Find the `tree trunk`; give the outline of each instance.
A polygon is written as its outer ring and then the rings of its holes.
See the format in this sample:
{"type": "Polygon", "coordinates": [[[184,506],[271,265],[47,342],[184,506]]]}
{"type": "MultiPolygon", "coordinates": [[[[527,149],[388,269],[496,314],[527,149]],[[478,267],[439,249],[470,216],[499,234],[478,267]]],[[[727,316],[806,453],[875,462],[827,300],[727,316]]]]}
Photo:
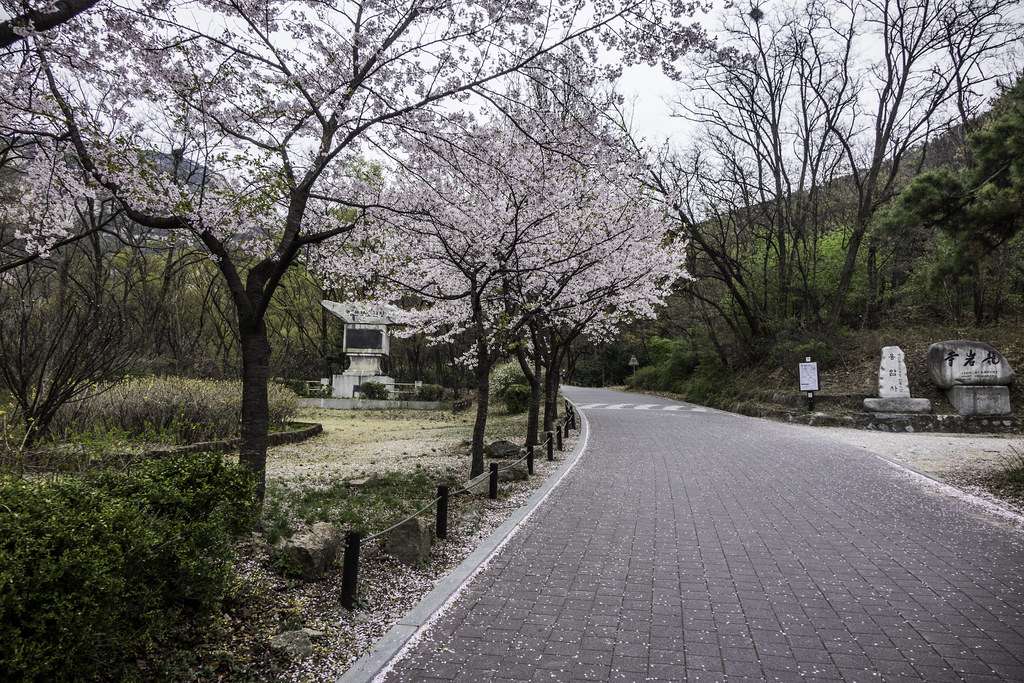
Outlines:
{"type": "Polygon", "coordinates": [[[981,274],[980,269],[976,263],[971,269],[971,281],[974,324],[977,328],[985,325],[985,294],[983,285],[981,281],[981,274]]]}
{"type": "Polygon", "coordinates": [[[876,238],[870,238],[867,255],[868,286],[865,325],[869,329],[876,329],[879,324],[879,316],[881,304],[880,297],[879,271],[877,261],[878,244],[876,238]]]}
{"type": "Polygon", "coordinates": [[[477,407],[472,440],[471,472],[470,477],[476,477],[484,472],[484,442],[489,406],[489,387],[490,365],[484,359],[478,359],[476,372],[477,386],[477,407]]]}
{"type": "Polygon", "coordinates": [[[855,272],[860,247],[867,228],[867,221],[870,216],[859,216],[848,244],[843,265],[840,274],[839,282],[833,297],[832,308],[830,312],[830,322],[833,327],[839,324],[845,308],[846,300],[855,272]]]}
{"type": "Polygon", "coordinates": [[[526,445],[538,445],[540,410],[540,406],[542,399],[541,371],[536,352],[532,368],[525,350],[517,349],[516,356],[530,387],[531,393],[530,402],[528,410],[528,417],[526,445]]]}
{"type": "Polygon", "coordinates": [[[266,478],[267,440],[269,425],[268,381],[271,350],[267,337],[265,324],[261,321],[253,325],[241,325],[242,384],[242,401],[239,461],[257,476],[257,499],[262,503],[265,493],[266,478]]]}
{"type": "Polygon", "coordinates": [[[545,386],[544,407],[544,427],[545,431],[552,431],[558,415],[558,391],[560,383],[560,375],[559,368],[561,357],[560,353],[553,351],[551,355],[549,366],[545,370],[545,375],[544,382],[545,386]]]}

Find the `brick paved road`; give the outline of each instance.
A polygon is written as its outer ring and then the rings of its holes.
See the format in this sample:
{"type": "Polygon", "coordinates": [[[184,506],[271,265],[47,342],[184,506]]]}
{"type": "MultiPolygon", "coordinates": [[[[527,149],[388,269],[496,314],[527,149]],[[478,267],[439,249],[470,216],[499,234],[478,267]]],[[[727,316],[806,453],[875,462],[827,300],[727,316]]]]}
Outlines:
{"type": "MultiPolygon", "coordinates": [[[[988,513],[932,490],[870,455],[790,426],[686,407],[677,410],[589,408],[590,446],[583,459],[527,525],[387,677],[388,681],[751,680],[1024,680],[1024,535],[988,513]]],[[[581,404],[665,406],[674,402],[600,390],[569,389],[568,394],[581,404]]]]}

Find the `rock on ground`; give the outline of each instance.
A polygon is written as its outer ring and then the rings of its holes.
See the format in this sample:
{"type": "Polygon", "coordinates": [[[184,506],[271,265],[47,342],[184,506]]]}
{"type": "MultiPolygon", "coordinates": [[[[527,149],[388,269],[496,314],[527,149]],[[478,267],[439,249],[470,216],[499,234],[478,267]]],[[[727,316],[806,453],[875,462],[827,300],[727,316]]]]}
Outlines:
{"type": "Polygon", "coordinates": [[[519,456],[521,452],[521,447],[517,444],[505,439],[498,439],[485,446],[485,454],[489,457],[498,459],[507,458],[514,458],[519,456]]]}
{"type": "Polygon", "coordinates": [[[310,629],[304,628],[297,630],[285,632],[274,637],[270,643],[271,650],[294,660],[309,658],[313,653],[313,638],[323,637],[324,633],[310,629]]]}
{"type": "Polygon", "coordinates": [[[404,522],[388,533],[385,543],[384,550],[405,564],[412,566],[418,566],[426,564],[429,560],[431,547],[434,539],[434,518],[415,517],[404,522]]]}
{"type": "Polygon", "coordinates": [[[317,522],[307,531],[281,541],[274,549],[275,554],[284,557],[288,565],[298,571],[302,578],[308,581],[316,580],[336,565],[343,543],[342,533],[331,524],[326,522],[317,522]]]}

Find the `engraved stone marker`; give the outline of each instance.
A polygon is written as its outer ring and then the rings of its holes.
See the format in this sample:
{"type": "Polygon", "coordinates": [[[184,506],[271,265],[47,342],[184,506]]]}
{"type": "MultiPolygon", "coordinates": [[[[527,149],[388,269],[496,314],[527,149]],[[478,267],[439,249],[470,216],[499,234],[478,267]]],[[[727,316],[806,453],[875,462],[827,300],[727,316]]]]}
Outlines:
{"type": "Polygon", "coordinates": [[[905,354],[899,346],[887,346],[882,348],[881,359],[878,377],[878,396],[882,398],[909,398],[911,394],[905,361],[905,354]]]}
{"type": "Polygon", "coordinates": [[[931,413],[931,401],[925,398],[911,398],[911,394],[904,353],[899,346],[885,346],[882,350],[878,374],[878,397],[864,398],[863,405],[867,411],[881,415],[901,416],[910,413],[931,413]]]}

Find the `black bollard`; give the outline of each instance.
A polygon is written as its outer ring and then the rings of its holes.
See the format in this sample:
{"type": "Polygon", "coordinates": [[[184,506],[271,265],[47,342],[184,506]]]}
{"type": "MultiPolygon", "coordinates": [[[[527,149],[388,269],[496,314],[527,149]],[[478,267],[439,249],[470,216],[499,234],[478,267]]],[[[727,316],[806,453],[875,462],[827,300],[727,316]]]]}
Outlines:
{"type": "Polygon", "coordinates": [[[343,566],[341,604],[345,608],[350,610],[354,609],[356,601],[359,556],[362,534],[356,531],[350,531],[347,535],[343,561],[343,566]]]}
{"type": "Polygon", "coordinates": [[[527,454],[526,459],[528,475],[534,475],[534,446],[531,444],[527,446],[527,454]]]}
{"type": "Polygon", "coordinates": [[[546,442],[547,452],[547,457],[548,461],[554,461],[554,438],[552,432],[547,432],[547,438],[546,442]]]}
{"type": "Polygon", "coordinates": [[[561,427],[562,426],[556,425],[556,432],[555,430],[556,438],[556,446],[558,451],[563,451],[563,437],[561,427]]]}
{"type": "Polygon", "coordinates": [[[449,487],[446,485],[438,485],[437,490],[438,495],[436,521],[436,534],[439,539],[445,539],[447,535],[448,509],[449,495],[449,487]]]}
{"type": "Polygon", "coordinates": [[[489,488],[488,497],[493,500],[497,498],[498,484],[498,464],[492,462],[490,465],[489,488]]]}

